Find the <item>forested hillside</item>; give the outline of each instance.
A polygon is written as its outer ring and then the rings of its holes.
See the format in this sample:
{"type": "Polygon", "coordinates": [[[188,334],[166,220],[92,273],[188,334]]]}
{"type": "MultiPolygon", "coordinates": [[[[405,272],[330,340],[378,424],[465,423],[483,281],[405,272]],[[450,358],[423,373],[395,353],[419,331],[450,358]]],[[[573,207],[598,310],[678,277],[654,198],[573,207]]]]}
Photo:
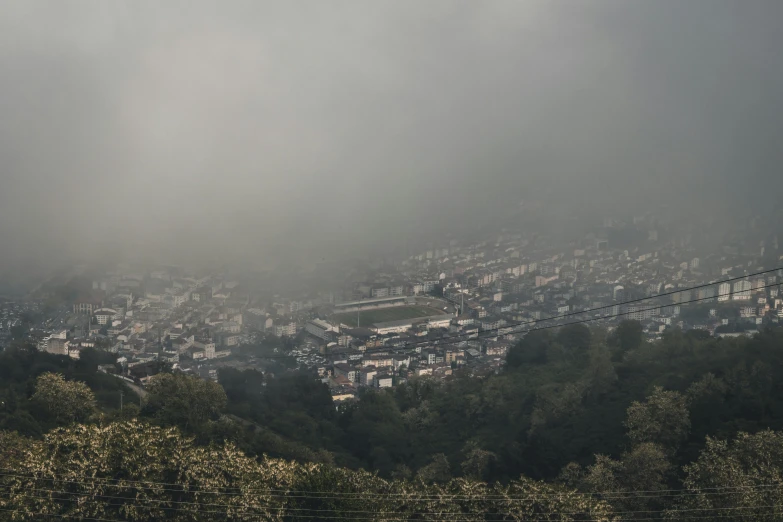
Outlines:
{"type": "Polygon", "coordinates": [[[96,372],[99,353],[75,362],[19,347],[0,354],[0,376],[3,478],[2,507],[12,515],[28,513],[80,514],[112,520],[144,520],[155,506],[154,518],[199,519],[193,508],[212,504],[224,519],[311,518],[341,510],[355,511],[358,518],[455,520],[456,512],[480,520],[545,520],[556,511],[567,516],[553,520],[713,518],[751,520],[774,516],[783,484],[783,328],[767,329],[752,338],[717,339],[697,332],[668,331],[660,342],[643,343],[639,324],[627,320],[611,334],[579,325],[531,333],[510,351],[504,372],[481,379],[458,376],[445,383],[422,378],[391,390],[366,392],[355,404],[336,410],[325,386],[304,372],[270,379],[256,371],[222,371],[218,383],[166,372],[152,380],[145,401],[127,400],[121,413],[112,399],[124,385],[118,379],[96,372]],[[132,499],[146,508],[123,508],[132,499]],[[174,484],[172,492],[151,482],[174,484]],[[295,491],[329,493],[299,495],[295,491]],[[38,489],[44,498],[30,497],[38,489]]]}
{"type": "MultiPolygon", "coordinates": [[[[660,444],[671,438],[669,456],[674,470],[695,459],[705,446],[706,435],[728,439],[741,431],[754,432],[767,428],[783,430],[783,329],[769,329],[752,338],[717,339],[703,332],[670,330],[659,343],[643,342],[639,323],[626,320],[612,334],[578,325],[532,333],[511,350],[505,371],[484,379],[457,376],[447,383],[422,378],[390,391],[366,392],[357,403],[337,411],[331,406],[326,388],[305,375],[266,380],[256,372],[224,371],[219,379],[228,396],[228,410],[309,447],[330,452],[339,464],[376,470],[383,476],[410,476],[437,464],[447,476],[463,476],[468,468],[485,480],[506,480],[522,474],[539,479],[555,479],[569,462],[590,466],[596,453],[618,458],[639,439],[629,435],[629,415],[662,403],[684,425],[634,428],[660,444]]],[[[643,419],[652,425],[657,418],[643,419]]]]}

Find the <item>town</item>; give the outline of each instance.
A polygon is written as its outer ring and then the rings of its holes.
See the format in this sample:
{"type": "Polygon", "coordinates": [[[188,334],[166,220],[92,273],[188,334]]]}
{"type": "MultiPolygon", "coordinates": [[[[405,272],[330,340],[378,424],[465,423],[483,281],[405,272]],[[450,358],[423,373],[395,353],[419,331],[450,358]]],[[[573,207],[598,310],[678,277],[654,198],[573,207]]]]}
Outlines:
{"type": "Polygon", "coordinates": [[[179,267],[146,267],[124,264],[102,272],[83,268],[69,281],[43,284],[32,299],[0,303],[0,344],[22,338],[46,352],[78,358],[84,348],[100,348],[117,355],[117,365],[105,365],[101,369],[140,386],[166,366],[214,380],[220,367],[253,368],[272,373],[303,369],[328,383],[335,403],[354,399],[362,387],[391,388],[417,375],[445,379],[457,372],[477,376],[499,372],[509,348],[532,329],[587,321],[611,329],[623,320],[638,320],[647,339],[658,339],[669,328],[699,329],[717,336],[752,335],[766,323],[778,323],[783,317],[783,295],[779,294],[783,271],[762,262],[769,259],[780,260],[777,236],[759,243],[755,251],[739,253],[735,248],[701,254],[688,237],[659,240],[658,221],[644,215],[624,224],[607,219],[600,233],[591,233],[571,244],[563,245],[521,233],[501,232],[495,240],[469,244],[453,240],[391,263],[384,259],[347,271],[344,285],[327,293],[265,296],[225,273],[202,273],[179,267]],[[638,240],[632,248],[614,247],[613,232],[633,226],[638,240]]]}

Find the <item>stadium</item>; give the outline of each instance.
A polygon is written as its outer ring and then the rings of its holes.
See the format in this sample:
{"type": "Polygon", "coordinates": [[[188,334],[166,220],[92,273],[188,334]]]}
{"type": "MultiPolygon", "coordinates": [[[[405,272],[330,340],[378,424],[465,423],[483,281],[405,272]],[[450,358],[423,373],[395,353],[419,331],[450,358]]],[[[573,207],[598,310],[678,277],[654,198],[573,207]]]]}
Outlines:
{"type": "Polygon", "coordinates": [[[414,323],[426,321],[431,322],[437,319],[439,323],[447,322],[445,317],[452,318],[455,312],[455,306],[445,301],[433,298],[393,297],[394,298],[373,299],[344,303],[335,307],[335,314],[331,317],[332,321],[351,328],[360,327],[374,327],[380,330],[403,331],[411,327],[414,323]]]}

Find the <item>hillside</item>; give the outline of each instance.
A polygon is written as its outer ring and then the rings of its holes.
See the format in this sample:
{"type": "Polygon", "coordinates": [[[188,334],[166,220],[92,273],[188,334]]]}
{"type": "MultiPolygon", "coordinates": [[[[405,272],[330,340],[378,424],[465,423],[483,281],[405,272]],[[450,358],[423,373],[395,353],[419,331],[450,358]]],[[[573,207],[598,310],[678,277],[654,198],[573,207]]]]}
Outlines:
{"type": "MultiPolygon", "coordinates": [[[[86,476],[125,483],[120,495],[109,495],[112,485],[98,491],[107,497],[142,498],[169,508],[198,504],[217,504],[225,512],[227,500],[184,490],[175,496],[147,484],[142,495],[129,481],[179,483],[199,477],[193,464],[170,470],[157,449],[165,438],[195,453],[211,467],[221,478],[197,479],[248,493],[244,480],[260,491],[271,489],[329,492],[307,508],[356,510],[372,519],[411,518],[450,520],[444,513],[475,513],[467,519],[483,519],[466,505],[435,508],[425,502],[387,504],[401,495],[459,495],[450,499],[532,498],[530,491],[556,492],[561,502],[600,502],[573,508],[574,515],[557,520],[611,520],[610,508],[623,520],[647,515],[680,519],[695,509],[701,520],[727,509],[748,510],[757,520],[776,504],[778,477],[783,476],[783,384],[783,329],[768,329],[751,338],[716,339],[696,332],[671,331],[658,343],[643,343],[638,324],[627,320],[612,334],[579,326],[532,333],[510,351],[505,371],[482,379],[459,375],[446,383],[421,378],[391,391],[365,392],[356,404],[336,410],[325,386],[305,373],[269,378],[256,371],[222,371],[217,383],[165,372],[154,379],[142,404],[129,399],[120,413],[111,399],[122,383],[94,372],[95,360],[75,362],[23,348],[12,349],[0,355],[0,424],[8,476],[2,504],[26,513],[70,513],[86,504],[58,497],[56,502],[28,498],[28,491],[66,491],[68,495],[87,495],[74,485],[86,476]],[[718,498],[705,493],[704,488],[725,484],[737,488],[718,498]],[[269,468],[290,470],[288,478],[268,479],[269,468]],[[366,495],[354,506],[345,491],[366,495]],[[652,492],[640,499],[633,491],[652,492]],[[728,465],[737,471],[725,476],[728,465]]],[[[150,505],[132,515],[100,496],[90,497],[89,512],[133,521],[149,515],[150,505]]],[[[545,520],[551,512],[534,503],[527,515],[514,515],[511,503],[489,508],[497,520],[545,520]]],[[[250,496],[240,518],[269,517],[250,496]]],[[[278,509],[305,509],[278,496],[278,509]]],[[[174,510],[184,520],[195,520],[195,514],[174,510]]]]}

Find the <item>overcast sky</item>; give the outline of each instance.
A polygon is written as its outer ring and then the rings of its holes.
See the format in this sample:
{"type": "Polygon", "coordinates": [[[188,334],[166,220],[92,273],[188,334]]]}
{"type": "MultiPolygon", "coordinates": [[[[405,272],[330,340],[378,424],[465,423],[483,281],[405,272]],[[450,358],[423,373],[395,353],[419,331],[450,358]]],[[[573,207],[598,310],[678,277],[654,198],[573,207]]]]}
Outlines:
{"type": "Polygon", "coordinates": [[[547,198],[576,208],[627,208],[664,198],[707,207],[714,201],[763,201],[781,181],[783,82],[783,1],[700,0],[318,1],[19,1],[4,2],[0,16],[0,249],[6,259],[135,248],[180,257],[270,259],[284,252],[330,256],[405,245],[405,240],[490,219],[498,209],[525,199],[547,198]]]}

